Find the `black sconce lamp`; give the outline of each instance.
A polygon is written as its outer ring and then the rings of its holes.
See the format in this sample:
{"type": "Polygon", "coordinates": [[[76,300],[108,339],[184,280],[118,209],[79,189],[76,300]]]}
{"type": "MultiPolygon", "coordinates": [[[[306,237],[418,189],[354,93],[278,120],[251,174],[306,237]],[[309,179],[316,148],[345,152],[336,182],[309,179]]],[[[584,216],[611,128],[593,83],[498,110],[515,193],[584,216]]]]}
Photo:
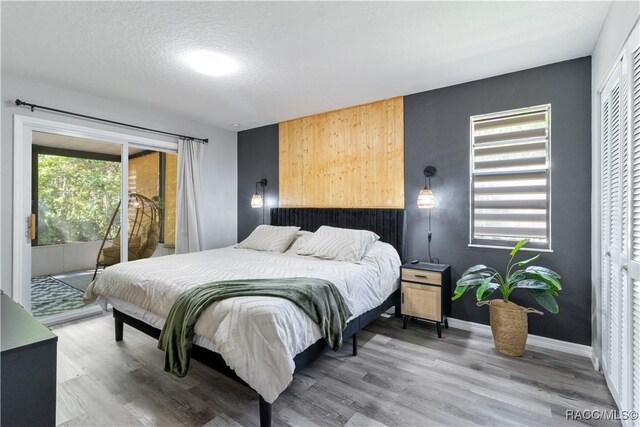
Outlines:
{"type": "Polygon", "coordinates": [[[428,209],[428,255],[430,263],[439,263],[439,259],[431,257],[431,242],[432,238],[431,223],[431,217],[432,209],[435,207],[436,203],[435,197],[431,189],[431,177],[435,176],[437,171],[435,167],[431,166],[427,166],[423,171],[425,179],[424,187],[419,193],[417,201],[418,208],[423,209],[428,209]]]}
{"type": "Polygon", "coordinates": [[[264,225],[264,202],[265,188],[267,184],[267,179],[262,179],[256,182],[256,190],[254,194],[251,199],[251,208],[262,208],[262,221],[264,225]],[[258,186],[262,188],[261,195],[258,190],[258,186]]]}

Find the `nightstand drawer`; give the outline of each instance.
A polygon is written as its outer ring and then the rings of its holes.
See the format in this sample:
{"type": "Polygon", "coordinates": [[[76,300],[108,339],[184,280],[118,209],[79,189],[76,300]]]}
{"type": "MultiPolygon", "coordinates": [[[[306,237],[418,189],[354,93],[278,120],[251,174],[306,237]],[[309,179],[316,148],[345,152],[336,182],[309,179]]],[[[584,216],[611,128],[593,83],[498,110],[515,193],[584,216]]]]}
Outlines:
{"type": "Polygon", "coordinates": [[[441,273],[437,272],[422,270],[406,268],[402,268],[402,280],[417,282],[422,283],[426,283],[436,285],[441,285],[442,280],[441,273]]]}
{"type": "Polygon", "coordinates": [[[401,309],[403,315],[412,316],[440,322],[442,317],[441,288],[436,286],[428,286],[404,282],[401,282],[401,309]]]}

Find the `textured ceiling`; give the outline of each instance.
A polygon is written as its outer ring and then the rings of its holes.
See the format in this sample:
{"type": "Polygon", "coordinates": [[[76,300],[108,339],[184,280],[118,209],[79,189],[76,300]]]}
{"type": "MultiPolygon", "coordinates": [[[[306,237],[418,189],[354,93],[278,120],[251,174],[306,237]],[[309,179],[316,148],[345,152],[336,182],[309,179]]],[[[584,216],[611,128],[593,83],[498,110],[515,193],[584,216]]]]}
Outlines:
{"type": "Polygon", "coordinates": [[[152,108],[205,123],[233,129],[233,122],[245,129],[311,114],[455,84],[591,54],[610,2],[571,2],[119,2],[3,2],[1,9],[2,70],[137,106],[152,108]],[[226,54],[240,62],[240,71],[234,76],[212,77],[193,72],[179,57],[188,51],[208,49],[226,54]]]}

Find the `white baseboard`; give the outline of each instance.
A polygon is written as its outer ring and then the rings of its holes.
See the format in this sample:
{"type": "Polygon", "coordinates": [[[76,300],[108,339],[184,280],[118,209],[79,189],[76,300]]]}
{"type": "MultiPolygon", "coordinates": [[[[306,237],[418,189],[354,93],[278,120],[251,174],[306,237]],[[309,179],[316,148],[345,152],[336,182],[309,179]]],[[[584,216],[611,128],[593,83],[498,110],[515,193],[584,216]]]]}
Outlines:
{"type": "MultiPolygon", "coordinates": [[[[592,347],[590,346],[567,342],[540,336],[529,334],[527,341],[527,345],[530,345],[571,354],[586,357],[592,359],[592,347]]],[[[491,329],[489,325],[481,324],[452,318],[448,318],[448,323],[450,327],[491,336],[491,329]]]]}

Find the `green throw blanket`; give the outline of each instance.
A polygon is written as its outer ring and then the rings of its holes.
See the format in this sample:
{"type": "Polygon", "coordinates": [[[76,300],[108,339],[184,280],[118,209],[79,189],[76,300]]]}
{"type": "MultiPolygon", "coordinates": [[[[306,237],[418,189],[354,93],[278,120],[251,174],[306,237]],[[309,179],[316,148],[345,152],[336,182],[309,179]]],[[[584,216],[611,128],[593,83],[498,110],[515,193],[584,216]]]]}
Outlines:
{"type": "Polygon", "coordinates": [[[319,326],[325,340],[335,352],[342,346],[342,333],[351,314],[342,296],[333,283],[325,280],[310,278],[284,278],[282,279],[260,279],[220,282],[201,285],[185,292],[176,300],[169,313],[159,339],[158,347],[165,352],[164,361],[164,370],[180,377],[184,377],[188,371],[194,336],[194,327],[202,312],[216,301],[234,297],[265,296],[285,298],[298,306],[319,326]]]}

